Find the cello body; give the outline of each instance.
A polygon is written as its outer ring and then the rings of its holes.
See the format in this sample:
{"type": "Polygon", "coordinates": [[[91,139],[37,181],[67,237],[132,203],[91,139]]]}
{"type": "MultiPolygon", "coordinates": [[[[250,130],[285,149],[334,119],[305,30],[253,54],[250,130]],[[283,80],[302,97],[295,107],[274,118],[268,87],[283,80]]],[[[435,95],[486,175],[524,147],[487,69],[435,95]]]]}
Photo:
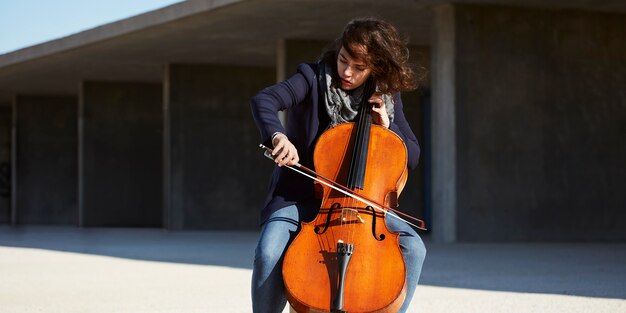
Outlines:
{"type": "MultiPolygon", "coordinates": [[[[321,208],[316,218],[310,222],[302,222],[300,231],[286,252],[282,268],[287,298],[294,309],[298,312],[397,312],[402,305],[406,296],[406,268],[399,244],[399,234],[390,232],[385,223],[385,212],[380,212],[365,204],[324,186],[321,208]],[[348,259],[342,255],[346,243],[350,246],[348,259]]],[[[397,197],[406,183],[407,173],[407,152],[403,141],[394,132],[370,122],[367,141],[360,137],[359,123],[344,123],[330,129],[321,135],[315,147],[314,162],[316,170],[319,174],[333,179],[338,183],[353,189],[358,194],[392,207],[397,205],[397,197]],[[354,162],[364,162],[353,158],[358,145],[366,145],[366,170],[360,175],[361,185],[354,186],[354,162]]]]}

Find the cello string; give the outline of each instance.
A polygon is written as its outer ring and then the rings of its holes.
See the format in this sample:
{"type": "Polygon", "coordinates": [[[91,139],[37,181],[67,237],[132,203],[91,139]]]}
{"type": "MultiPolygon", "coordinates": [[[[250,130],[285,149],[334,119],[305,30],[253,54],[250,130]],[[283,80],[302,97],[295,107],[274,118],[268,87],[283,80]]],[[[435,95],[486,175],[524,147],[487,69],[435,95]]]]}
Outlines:
{"type": "Polygon", "coordinates": [[[341,227],[341,232],[342,238],[340,239],[346,239],[348,238],[343,238],[343,234],[345,233],[345,219],[346,211],[345,197],[342,197],[341,200],[341,209],[340,213],[341,227]]]}
{"type": "MultiPolygon", "coordinates": [[[[369,146],[371,138],[370,136],[371,134],[372,116],[371,115],[373,103],[369,103],[369,98],[374,94],[374,89],[376,85],[372,77],[367,87],[368,89],[365,100],[363,98],[363,116],[361,121],[362,129],[362,136],[363,146],[361,147],[364,151],[359,154],[363,156],[363,162],[367,162],[367,156],[369,155],[369,146]]],[[[360,174],[362,182],[362,188],[365,189],[365,178],[367,169],[366,165],[367,163],[362,164],[363,168],[364,167],[360,174]]],[[[377,217],[374,211],[373,218],[374,219],[377,217]]]]}
{"type": "MultiPolygon", "coordinates": [[[[352,177],[352,181],[350,187],[353,193],[357,193],[357,189],[362,190],[364,189],[365,173],[367,161],[367,156],[369,125],[370,109],[368,100],[371,95],[371,86],[373,82],[373,78],[370,77],[367,82],[360,102],[361,106],[359,109],[359,120],[357,126],[357,132],[354,145],[351,163],[356,165],[351,168],[354,172],[352,177]]],[[[355,199],[351,197],[351,219],[352,225],[350,233],[352,237],[350,242],[354,242],[355,231],[356,227],[360,224],[358,220],[359,216],[359,209],[362,204],[355,199]]]]}

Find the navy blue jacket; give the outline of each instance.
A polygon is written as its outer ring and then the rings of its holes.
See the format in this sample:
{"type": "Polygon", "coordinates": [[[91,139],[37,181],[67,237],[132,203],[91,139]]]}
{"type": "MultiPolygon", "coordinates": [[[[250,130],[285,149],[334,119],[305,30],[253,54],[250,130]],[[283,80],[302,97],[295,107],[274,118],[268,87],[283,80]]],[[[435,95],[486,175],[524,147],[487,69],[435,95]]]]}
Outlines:
{"type": "MultiPolygon", "coordinates": [[[[297,149],[301,164],[309,168],[313,168],[313,156],[314,146],[318,137],[325,131],[329,124],[329,119],[324,108],[319,105],[320,92],[317,79],[317,64],[300,64],[296,73],[288,79],[275,85],[265,88],[252,98],[251,103],[252,114],[261,134],[262,141],[267,147],[272,147],[271,136],[276,132],[284,132],[297,149]],[[288,110],[288,123],[286,131],[278,118],[278,111],[288,110]]],[[[276,166],[273,172],[266,198],[261,211],[260,222],[265,222],[269,215],[279,209],[300,202],[314,199],[314,189],[312,180],[286,168],[276,166]]],[[[410,128],[403,113],[400,93],[395,93],[394,98],[395,108],[394,119],[389,128],[402,138],[407,148],[408,154],[408,166],[411,170],[417,166],[420,150],[416,137],[410,128]]]]}

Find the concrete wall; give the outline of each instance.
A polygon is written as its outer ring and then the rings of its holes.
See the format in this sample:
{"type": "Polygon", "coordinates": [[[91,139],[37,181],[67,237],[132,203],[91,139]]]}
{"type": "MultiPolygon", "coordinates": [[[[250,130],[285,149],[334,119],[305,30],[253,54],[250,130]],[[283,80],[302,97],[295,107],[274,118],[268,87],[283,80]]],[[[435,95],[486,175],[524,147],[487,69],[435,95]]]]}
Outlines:
{"type": "Polygon", "coordinates": [[[284,41],[284,48],[285,76],[287,78],[295,73],[298,65],[301,63],[315,63],[320,57],[323,52],[330,42],[314,40],[299,40],[291,39],[284,41]]]}
{"type": "Polygon", "coordinates": [[[76,119],[77,113],[77,101],[76,97],[51,96],[16,96],[15,101],[15,125],[16,129],[15,140],[16,155],[15,174],[15,223],[20,224],[76,224],[77,216],[76,186],[77,182],[77,161],[76,157],[77,135],[76,119]]]}
{"type": "Polygon", "coordinates": [[[79,197],[81,226],[131,226],[158,227],[162,226],[162,121],[162,89],[160,84],[112,82],[84,82],[81,87],[80,107],[79,146],[80,169],[79,174],[79,197]]]}
{"type": "Polygon", "coordinates": [[[454,72],[456,123],[456,171],[457,239],[463,241],[493,240],[500,241],[523,240],[554,241],[609,241],[626,239],[626,166],[626,146],[624,142],[626,112],[626,15],[570,11],[547,11],[461,5],[452,7],[454,19],[454,72]]]}
{"type": "Polygon", "coordinates": [[[263,201],[273,163],[265,158],[258,147],[260,137],[252,118],[249,105],[250,98],[263,88],[274,83],[275,73],[274,69],[230,66],[186,65],[168,65],[165,87],[164,201],[166,210],[167,227],[171,229],[258,229],[259,208],[263,201]]]}
{"type": "Polygon", "coordinates": [[[0,224],[10,223],[11,219],[11,178],[10,174],[11,170],[11,138],[12,116],[12,109],[10,101],[9,103],[0,103],[0,224]]]}

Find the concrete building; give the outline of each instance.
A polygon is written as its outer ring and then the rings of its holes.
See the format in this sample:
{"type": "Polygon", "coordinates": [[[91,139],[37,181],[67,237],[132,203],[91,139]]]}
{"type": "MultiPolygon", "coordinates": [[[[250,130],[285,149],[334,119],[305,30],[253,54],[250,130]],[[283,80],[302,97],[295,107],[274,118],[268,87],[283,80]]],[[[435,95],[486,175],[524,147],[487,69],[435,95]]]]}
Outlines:
{"type": "Polygon", "coordinates": [[[336,0],[260,1],[223,0],[219,1],[188,1],[98,27],[74,35],[0,55],[0,224],[55,224],[80,226],[161,227],[168,229],[255,229],[271,166],[258,149],[259,136],[249,111],[249,98],[264,87],[288,77],[300,62],[315,60],[326,43],[333,40],[351,17],[373,15],[392,21],[411,41],[413,60],[429,70],[419,91],[404,95],[407,116],[421,142],[423,154],[419,170],[413,172],[400,200],[403,211],[426,218],[434,241],[626,241],[626,91],[626,2],[616,0],[584,1],[469,0],[452,3],[437,0],[417,1],[336,0]]]}

